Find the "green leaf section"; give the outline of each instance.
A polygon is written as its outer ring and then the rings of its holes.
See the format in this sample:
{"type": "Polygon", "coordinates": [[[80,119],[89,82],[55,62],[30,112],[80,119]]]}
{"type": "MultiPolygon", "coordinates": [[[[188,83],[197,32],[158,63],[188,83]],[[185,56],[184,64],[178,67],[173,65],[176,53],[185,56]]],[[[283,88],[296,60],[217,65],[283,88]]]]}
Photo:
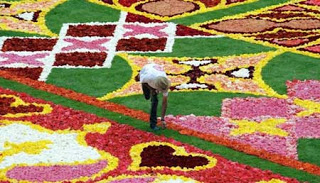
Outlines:
{"type": "Polygon", "coordinates": [[[299,139],[298,146],[298,148],[299,160],[312,163],[317,165],[320,166],[320,158],[319,154],[320,146],[320,139],[299,139]]]}
{"type": "Polygon", "coordinates": [[[289,52],[280,55],[271,60],[262,70],[262,77],[266,84],[270,86],[276,91],[281,94],[287,94],[286,83],[287,80],[305,80],[307,79],[320,80],[320,61],[318,58],[314,58],[302,55],[289,52]]]}
{"type": "MultiPolygon", "coordinates": [[[[157,131],[156,135],[163,135],[170,138],[189,144],[196,146],[202,149],[210,151],[216,154],[219,154],[230,160],[255,167],[265,170],[270,170],[281,175],[295,178],[301,181],[307,181],[311,183],[316,183],[320,182],[320,176],[316,176],[302,171],[286,167],[252,156],[233,150],[229,148],[211,143],[195,137],[190,136],[182,135],[177,132],[173,130],[166,129],[158,132],[157,131]]],[[[123,124],[127,124],[144,131],[149,131],[149,127],[148,123],[142,122],[138,120],[125,116],[105,110],[100,108],[69,99],[56,95],[35,89],[25,85],[15,82],[7,80],[0,78],[0,86],[13,90],[20,92],[26,93],[34,97],[54,102],[55,104],[62,105],[72,108],[76,110],[80,110],[98,115],[118,122],[123,124]]]]}
{"type": "Polygon", "coordinates": [[[88,69],[78,68],[68,69],[58,68],[54,68],[50,74],[48,78],[47,83],[53,84],[57,86],[66,88],[71,89],[77,92],[86,94],[92,96],[99,97],[103,96],[108,93],[116,90],[122,87],[126,82],[130,80],[132,72],[131,68],[125,60],[118,56],[116,56],[113,61],[111,68],[88,69]]]}
{"type": "Polygon", "coordinates": [[[263,8],[274,5],[277,5],[283,3],[289,2],[291,0],[262,0],[255,2],[241,5],[235,6],[228,8],[217,10],[211,11],[182,18],[170,20],[172,22],[179,24],[188,25],[192,25],[192,24],[205,22],[216,19],[219,19],[225,16],[230,16],[238,14],[245,13],[249,11],[251,11],[263,8]]]}
{"type": "Polygon", "coordinates": [[[48,37],[50,36],[35,34],[31,34],[22,32],[12,31],[8,31],[0,30],[0,36],[11,37],[48,37]]]}
{"type": "MultiPolygon", "coordinates": [[[[180,115],[187,115],[194,114],[200,116],[221,116],[221,110],[222,100],[226,98],[242,97],[249,97],[249,96],[253,97],[253,95],[240,94],[228,93],[217,93],[201,91],[197,91],[193,92],[170,92],[169,94],[168,103],[167,114],[180,115]]],[[[150,109],[151,105],[151,100],[145,100],[144,95],[135,95],[127,97],[120,97],[109,100],[112,102],[118,103],[132,108],[142,110],[148,113],[150,109]]],[[[162,94],[158,94],[159,99],[158,114],[161,114],[161,110],[162,94]]]]}
{"type": "Polygon", "coordinates": [[[114,22],[119,20],[120,15],[120,11],[104,6],[96,4],[83,0],[69,0],[62,4],[59,5],[48,13],[46,17],[46,24],[52,32],[59,33],[63,23],[74,23],[95,22],[114,22]]]}
{"type": "Polygon", "coordinates": [[[132,54],[135,55],[156,56],[163,57],[204,57],[225,56],[238,55],[242,54],[257,53],[271,51],[275,50],[274,48],[266,47],[261,45],[250,43],[244,41],[232,39],[227,37],[221,38],[182,38],[176,39],[173,47],[173,51],[170,53],[148,53],[132,54]]]}

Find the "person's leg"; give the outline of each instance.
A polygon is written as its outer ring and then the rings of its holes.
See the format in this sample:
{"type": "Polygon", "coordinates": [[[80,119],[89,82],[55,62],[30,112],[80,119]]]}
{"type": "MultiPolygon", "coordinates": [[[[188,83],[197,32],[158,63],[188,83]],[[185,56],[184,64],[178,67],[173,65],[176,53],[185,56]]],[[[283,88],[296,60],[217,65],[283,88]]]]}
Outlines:
{"type": "Polygon", "coordinates": [[[158,100],[157,93],[153,92],[151,93],[153,93],[151,97],[151,104],[150,119],[150,127],[153,129],[155,129],[157,124],[157,112],[158,100]]]}
{"type": "Polygon", "coordinates": [[[150,94],[151,92],[147,83],[142,83],[142,88],[145,99],[148,100],[150,99],[150,94]]]}

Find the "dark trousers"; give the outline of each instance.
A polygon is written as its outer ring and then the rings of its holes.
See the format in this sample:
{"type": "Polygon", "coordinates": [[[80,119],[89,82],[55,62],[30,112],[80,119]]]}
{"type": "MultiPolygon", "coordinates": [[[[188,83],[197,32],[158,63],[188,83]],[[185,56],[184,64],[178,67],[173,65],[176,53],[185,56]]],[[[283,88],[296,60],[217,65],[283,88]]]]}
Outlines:
{"type": "Polygon", "coordinates": [[[150,119],[150,126],[152,129],[156,127],[157,123],[157,113],[158,99],[157,94],[154,89],[153,89],[145,83],[142,83],[142,87],[144,96],[146,100],[149,100],[151,96],[151,102],[150,119]]]}

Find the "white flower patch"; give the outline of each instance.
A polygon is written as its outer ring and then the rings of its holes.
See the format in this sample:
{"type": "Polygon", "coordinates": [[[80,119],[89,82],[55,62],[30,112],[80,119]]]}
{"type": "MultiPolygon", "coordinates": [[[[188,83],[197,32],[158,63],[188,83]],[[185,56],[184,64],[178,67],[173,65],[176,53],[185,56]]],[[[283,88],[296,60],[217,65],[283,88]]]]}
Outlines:
{"type": "Polygon", "coordinates": [[[55,61],[55,55],[62,49],[64,45],[63,44],[63,40],[67,32],[68,26],[69,25],[63,24],[62,28],[61,29],[59,34],[59,38],[56,43],[48,58],[48,63],[47,61],[40,76],[38,80],[41,81],[46,81],[50,73],[51,73],[52,67],[55,61]]]}
{"type": "Polygon", "coordinates": [[[241,68],[240,70],[232,72],[231,74],[236,77],[246,78],[250,77],[250,71],[246,68],[241,68]]]}
{"type": "Polygon", "coordinates": [[[23,19],[23,20],[32,21],[34,17],[34,12],[23,12],[25,13],[18,14],[17,17],[23,19]]]}
{"type": "Polygon", "coordinates": [[[173,47],[175,40],[176,31],[177,29],[176,24],[172,23],[168,23],[167,32],[169,36],[168,35],[167,41],[164,52],[166,52],[171,53],[173,49],[173,47]]]}
{"type": "Polygon", "coordinates": [[[16,123],[7,125],[3,126],[0,126],[0,154],[5,155],[0,163],[0,169],[4,169],[14,165],[24,164],[25,165],[34,165],[40,163],[52,164],[71,163],[83,162],[87,160],[96,160],[101,159],[101,156],[97,150],[92,147],[81,145],[77,140],[79,134],[71,132],[65,134],[53,132],[53,133],[38,131],[40,130],[25,124],[16,123]],[[36,153],[30,153],[29,149],[23,148],[19,148],[21,144],[30,142],[34,143],[41,142],[46,141],[50,142],[42,149],[36,153]]]}
{"type": "Polygon", "coordinates": [[[193,83],[185,83],[183,84],[182,84],[178,86],[175,87],[178,89],[187,89],[202,88],[207,88],[207,85],[203,84],[193,83]]]}
{"type": "Polygon", "coordinates": [[[210,60],[206,60],[198,61],[195,60],[191,61],[181,61],[178,63],[183,64],[199,67],[198,66],[211,63],[211,61],[210,60]]]}
{"type": "Polygon", "coordinates": [[[8,39],[8,37],[0,37],[0,50],[2,50],[3,45],[6,39],[8,39]]]}
{"type": "Polygon", "coordinates": [[[125,31],[123,27],[124,24],[128,13],[123,11],[121,11],[119,20],[117,25],[114,31],[114,36],[109,43],[109,48],[108,55],[104,63],[103,62],[103,67],[110,68],[111,68],[112,62],[116,54],[116,47],[118,43],[118,41],[122,38],[125,31]]]}

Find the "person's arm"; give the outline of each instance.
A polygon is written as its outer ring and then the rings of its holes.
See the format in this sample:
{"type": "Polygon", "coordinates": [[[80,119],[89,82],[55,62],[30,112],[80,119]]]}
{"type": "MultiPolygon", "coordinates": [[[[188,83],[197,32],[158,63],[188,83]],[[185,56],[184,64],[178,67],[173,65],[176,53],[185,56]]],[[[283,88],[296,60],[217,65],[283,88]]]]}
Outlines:
{"type": "Polygon", "coordinates": [[[162,110],[161,117],[161,121],[164,121],[164,118],[166,113],[167,105],[168,96],[163,96],[162,103],[162,110]]]}

